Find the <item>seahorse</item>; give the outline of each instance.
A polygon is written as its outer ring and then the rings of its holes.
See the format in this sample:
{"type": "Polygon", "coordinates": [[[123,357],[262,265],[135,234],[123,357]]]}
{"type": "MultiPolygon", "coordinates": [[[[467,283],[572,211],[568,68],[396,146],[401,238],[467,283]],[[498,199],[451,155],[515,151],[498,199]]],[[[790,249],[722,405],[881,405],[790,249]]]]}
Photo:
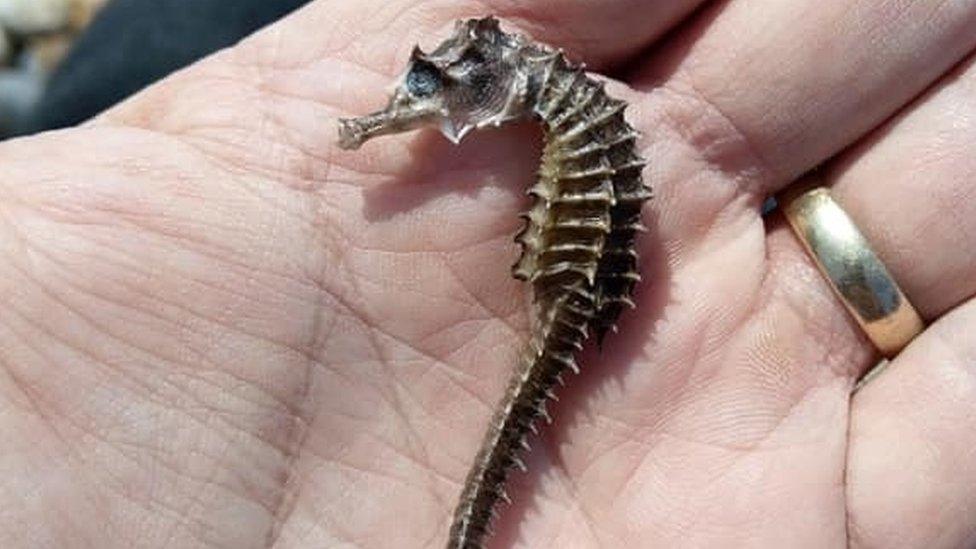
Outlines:
{"type": "Polygon", "coordinates": [[[640,210],[652,194],[641,178],[645,163],[635,148],[638,134],[625,118],[626,102],[609,96],[603,83],[589,76],[582,65],[572,62],[559,50],[503,30],[498,19],[489,17],[457,21],[453,34],[428,54],[415,46],[406,70],[386,108],[367,116],[339,121],[339,145],[352,150],[374,137],[429,126],[439,127],[446,138],[456,143],[473,130],[529,119],[540,122],[546,138],[537,182],[527,191],[534,205],[523,215],[525,227],[515,238],[523,253],[512,269],[513,276],[530,284],[532,291],[532,332],[465,481],[449,533],[448,548],[480,549],[488,538],[499,503],[509,499],[504,489],[511,468],[525,468],[520,456],[528,448],[527,437],[541,417],[551,422],[546,405],[567,372],[578,372],[576,356],[592,333],[601,345],[606,332],[613,330],[623,309],[636,307],[631,297],[640,278],[635,236],[644,229],[640,210]]]}

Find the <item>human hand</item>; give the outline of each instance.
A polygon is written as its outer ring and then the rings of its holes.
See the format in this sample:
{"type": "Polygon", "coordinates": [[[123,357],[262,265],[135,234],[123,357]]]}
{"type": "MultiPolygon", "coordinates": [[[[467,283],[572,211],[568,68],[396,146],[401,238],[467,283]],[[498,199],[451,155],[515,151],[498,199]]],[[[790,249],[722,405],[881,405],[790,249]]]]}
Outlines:
{"type": "Polygon", "coordinates": [[[537,160],[529,128],[474,134],[457,149],[429,132],[386,138],[351,154],[336,149],[336,119],[376,108],[414,43],[433,44],[460,18],[487,14],[624,80],[611,89],[631,102],[630,120],[645,133],[646,180],[654,189],[638,304],[600,353],[590,351],[553,412],[556,422],[534,445],[527,476],[515,476],[514,507],[503,511],[494,544],[528,546],[958,547],[973,544],[975,411],[976,305],[966,303],[976,289],[976,65],[964,61],[976,47],[976,5],[971,2],[756,1],[674,2],[350,2],[320,1],[248,41],[182,72],[80,128],[0,145],[2,180],[0,359],[3,363],[2,547],[429,547],[443,544],[458,489],[527,329],[521,285],[508,276],[518,250],[512,240],[537,160]],[[762,219],[761,203],[825,160],[823,176],[932,326],[852,400],[852,385],[878,358],[780,218],[762,219]]]}

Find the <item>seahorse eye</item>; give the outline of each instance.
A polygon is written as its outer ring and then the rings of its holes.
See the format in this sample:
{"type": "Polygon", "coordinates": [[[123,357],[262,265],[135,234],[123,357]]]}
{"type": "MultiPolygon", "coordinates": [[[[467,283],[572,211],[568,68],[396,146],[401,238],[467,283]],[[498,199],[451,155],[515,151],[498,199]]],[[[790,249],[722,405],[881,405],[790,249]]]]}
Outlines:
{"type": "Polygon", "coordinates": [[[415,61],[407,76],[406,81],[406,87],[410,94],[419,98],[424,98],[433,95],[441,90],[443,86],[442,76],[436,66],[426,61],[415,61]]]}

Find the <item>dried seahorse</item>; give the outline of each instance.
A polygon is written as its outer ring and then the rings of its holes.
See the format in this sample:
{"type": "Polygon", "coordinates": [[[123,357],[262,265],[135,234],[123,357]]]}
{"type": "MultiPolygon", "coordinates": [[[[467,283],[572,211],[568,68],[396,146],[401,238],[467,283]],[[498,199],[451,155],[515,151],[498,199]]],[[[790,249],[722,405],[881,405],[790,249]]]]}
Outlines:
{"type": "Polygon", "coordinates": [[[400,84],[385,110],[340,122],[340,146],[352,149],[373,137],[437,124],[446,137],[456,143],[471,130],[532,118],[542,123],[546,138],[538,182],[527,192],[534,197],[533,207],[524,215],[526,226],[515,239],[522,245],[522,256],[512,269],[514,277],[530,282],[533,292],[533,332],[467,477],[451,527],[448,548],[481,548],[487,536],[499,501],[508,499],[504,487],[511,467],[524,467],[519,456],[527,446],[526,437],[540,418],[549,418],[545,407],[566,371],[578,371],[575,355],[591,332],[601,341],[625,307],[635,307],[631,297],[639,276],[634,234],[643,229],[640,209],[651,193],[641,180],[644,163],[634,148],[638,134],[624,119],[625,102],[608,96],[602,83],[591,79],[580,66],[569,62],[561,52],[502,30],[495,17],[458,21],[454,34],[428,54],[416,48],[400,84]]]}

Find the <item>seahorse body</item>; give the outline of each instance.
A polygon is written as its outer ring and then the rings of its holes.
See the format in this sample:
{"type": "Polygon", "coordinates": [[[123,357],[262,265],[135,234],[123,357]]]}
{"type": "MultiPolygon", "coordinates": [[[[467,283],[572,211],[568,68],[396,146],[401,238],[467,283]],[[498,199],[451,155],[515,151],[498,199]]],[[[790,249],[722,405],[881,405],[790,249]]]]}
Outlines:
{"type": "Polygon", "coordinates": [[[532,285],[534,329],[468,475],[451,525],[448,548],[482,548],[499,502],[508,498],[504,491],[509,470],[523,466],[519,456],[528,446],[526,438],[540,418],[547,418],[546,405],[566,371],[578,372],[575,356],[591,332],[601,341],[625,308],[634,306],[631,296],[639,279],[635,234],[642,230],[641,207],[651,196],[640,175],[645,164],[636,151],[637,132],[624,120],[625,102],[608,96],[602,83],[590,78],[579,65],[571,63],[561,52],[502,31],[495,18],[460,21],[453,36],[429,55],[416,51],[402,88],[385,111],[341,123],[341,143],[353,147],[372,136],[438,122],[447,136],[456,140],[472,129],[527,118],[539,120],[545,132],[545,144],[537,183],[528,190],[535,203],[523,217],[527,224],[515,239],[522,245],[522,255],[511,271],[515,277],[532,285]]]}

